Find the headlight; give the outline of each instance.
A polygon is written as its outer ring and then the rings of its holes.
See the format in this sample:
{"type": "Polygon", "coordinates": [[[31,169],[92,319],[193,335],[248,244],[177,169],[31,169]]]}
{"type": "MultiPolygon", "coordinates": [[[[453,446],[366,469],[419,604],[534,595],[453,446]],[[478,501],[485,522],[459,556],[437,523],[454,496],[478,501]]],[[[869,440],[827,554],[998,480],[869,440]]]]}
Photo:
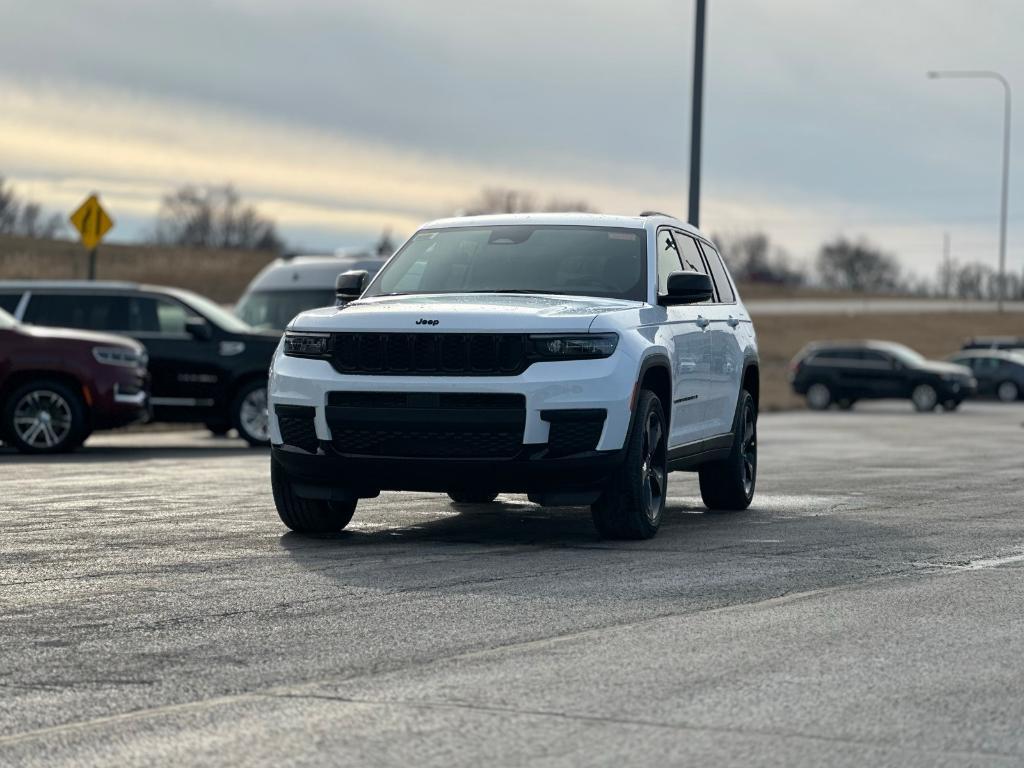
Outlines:
{"type": "Polygon", "coordinates": [[[590,359],[610,357],[617,346],[618,336],[614,333],[567,335],[530,335],[531,350],[536,360],[590,359]]]}
{"type": "Polygon", "coordinates": [[[284,338],[284,351],[287,356],[311,358],[323,358],[328,355],[330,346],[330,333],[310,333],[286,332],[284,338]]]}
{"type": "Polygon", "coordinates": [[[121,347],[94,347],[91,352],[98,363],[126,367],[145,367],[148,362],[148,355],[145,351],[139,352],[129,348],[121,347]]]}

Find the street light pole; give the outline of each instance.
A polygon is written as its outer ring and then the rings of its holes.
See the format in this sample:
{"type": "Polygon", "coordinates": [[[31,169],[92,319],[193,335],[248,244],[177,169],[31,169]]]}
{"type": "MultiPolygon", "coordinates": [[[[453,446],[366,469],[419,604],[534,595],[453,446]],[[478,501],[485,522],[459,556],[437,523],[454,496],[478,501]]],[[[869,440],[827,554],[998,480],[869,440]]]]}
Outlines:
{"type": "Polygon", "coordinates": [[[701,153],[703,77],[706,0],[696,0],[694,53],[691,122],[691,129],[688,208],[688,221],[695,227],[699,226],[701,153]]]}
{"type": "Polygon", "coordinates": [[[984,70],[958,70],[954,71],[928,71],[927,76],[932,79],[949,78],[972,79],[993,79],[1001,83],[1004,89],[1004,126],[1001,201],[1000,219],[998,309],[1001,313],[1004,309],[1006,278],[1006,248],[1008,204],[1009,168],[1011,123],[1011,88],[1007,79],[999,72],[984,70]]]}

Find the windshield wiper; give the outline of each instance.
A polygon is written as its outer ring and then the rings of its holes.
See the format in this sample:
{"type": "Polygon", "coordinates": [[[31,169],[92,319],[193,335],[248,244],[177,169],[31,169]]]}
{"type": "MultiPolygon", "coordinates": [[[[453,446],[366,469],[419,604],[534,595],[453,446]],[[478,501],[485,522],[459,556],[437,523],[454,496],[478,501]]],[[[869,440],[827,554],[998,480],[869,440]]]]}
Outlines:
{"type": "Polygon", "coordinates": [[[481,289],[477,290],[467,290],[462,293],[475,293],[498,294],[504,293],[515,294],[543,294],[547,295],[553,293],[550,291],[535,290],[525,289],[481,289]]]}

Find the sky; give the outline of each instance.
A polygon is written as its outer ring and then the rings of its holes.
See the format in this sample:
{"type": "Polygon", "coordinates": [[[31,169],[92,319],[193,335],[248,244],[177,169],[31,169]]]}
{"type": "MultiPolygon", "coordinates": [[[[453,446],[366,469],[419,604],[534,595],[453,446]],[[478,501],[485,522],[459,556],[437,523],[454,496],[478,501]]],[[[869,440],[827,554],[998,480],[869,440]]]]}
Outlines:
{"type": "MultiPolygon", "coordinates": [[[[184,183],[235,183],[245,198],[277,221],[281,233],[294,248],[325,249],[369,243],[386,227],[401,239],[424,221],[459,210],[484,187],[513,187],[545,198],[581,199],[602,212],[631,214],[654,208],[686,216],[694,0],[474,0],[49,0],[0,0],[0,170],[22,195],[68,214],[88,193],[97,191],[117,223],[110,238],[128,242],[151,233],[161,196],[184,183]]],[[[762,230],[798,259],[811,260],[822,242],[838,236],[864,238],[901,257],[909,270],[930,277],[941,260],[943,233],[949,232],[954,259],[996,264],[1003,100],[998,82],[925,79],[928,69],[999,69],[1024,97],[1024,1],[1008,0],[708,0],[701,229],[729,237],[762,230]]],[[[1024,270],[1024,112],[1013,132],[1008,265],[1024,270]]]]}

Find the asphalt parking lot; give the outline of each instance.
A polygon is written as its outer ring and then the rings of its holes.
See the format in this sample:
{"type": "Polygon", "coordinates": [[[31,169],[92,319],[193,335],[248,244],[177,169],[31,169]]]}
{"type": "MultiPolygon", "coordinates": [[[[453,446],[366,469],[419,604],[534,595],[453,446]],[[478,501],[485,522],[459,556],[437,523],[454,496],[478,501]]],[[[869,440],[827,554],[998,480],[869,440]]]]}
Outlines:
{"type": "Polygon", "coordinates": [[[621,765],[1021,765],[1024,754],[1024,407],[969,404],[956,414],[919,415],[898,404],[840,412],[771,414],[761,417],[759,492],[750,511],[704,515],[694,475],[673,474],[666,524],[652,542],[610,543],[596,539],[586,510],[543,510],[511,495],[490,506],[457,508],[433,494],[389,494],[361,503],[350,529],[335,537],[303,538],[287,532],[273,512],[267,454],[196,431],[99,435],[72,457],[37,459],[0,452],[0,765],[621,765]]]}

